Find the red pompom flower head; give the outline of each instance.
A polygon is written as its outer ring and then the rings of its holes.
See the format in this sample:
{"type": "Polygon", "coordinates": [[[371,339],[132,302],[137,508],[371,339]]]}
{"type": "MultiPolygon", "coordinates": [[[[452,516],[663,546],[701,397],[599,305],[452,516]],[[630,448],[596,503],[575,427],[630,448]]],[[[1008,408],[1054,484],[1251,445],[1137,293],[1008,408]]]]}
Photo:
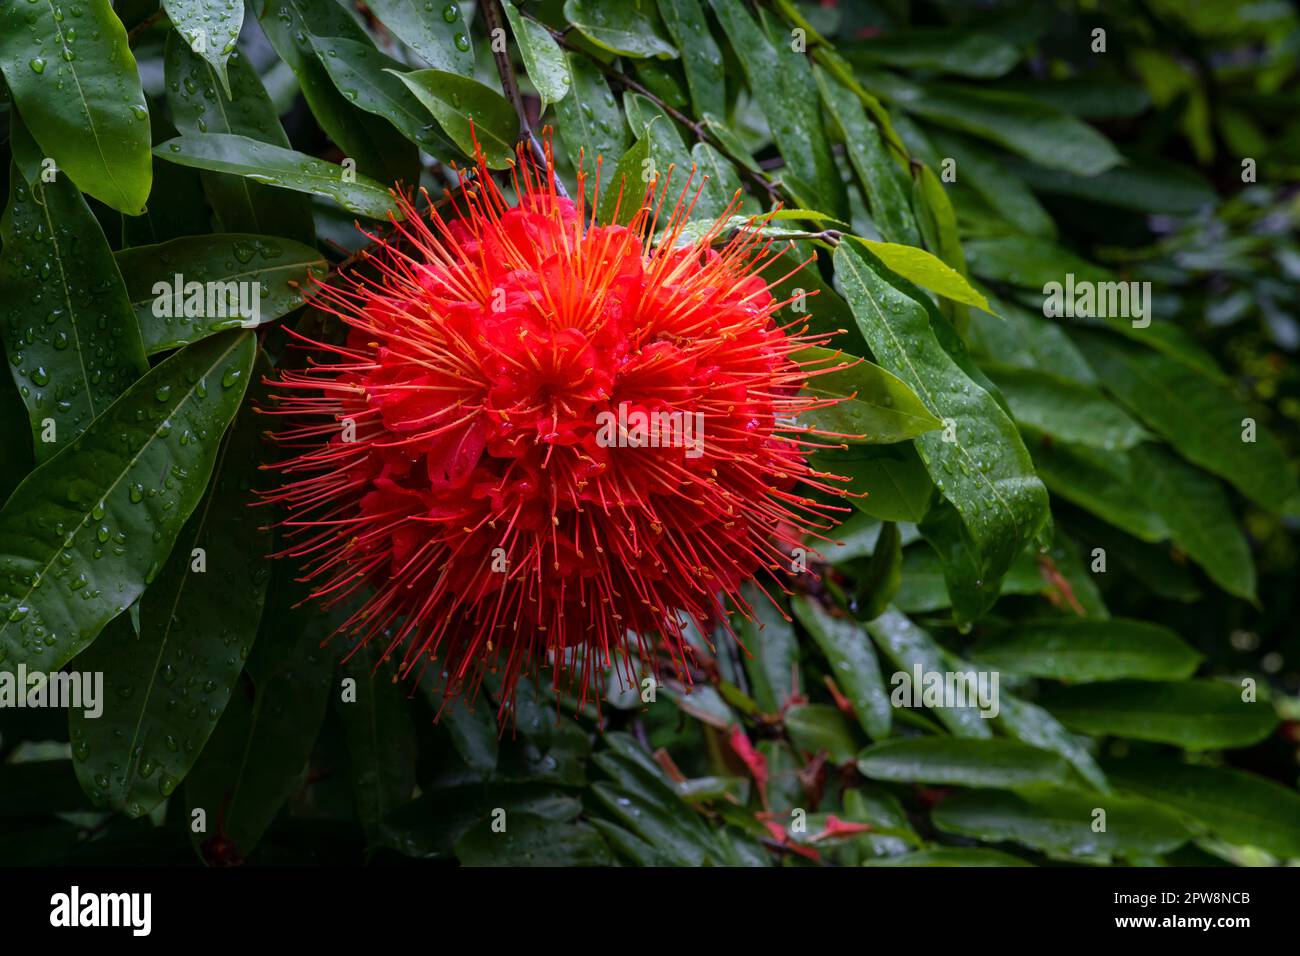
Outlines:
{"type": "Polygon", "coordinates": [[[758,228],[728,229],[741,194],[696,242],[681,238],[699,190],[692,174],[670,207],[668,186],[649,185],[633,215],[597,222],[600,162],[589,209],[581,172],[574,202],[557,192],[549,143],[544,168],[521,149],[508,177],[517,201],[510,203],[483,163],[439,209],[398,196],[403,218],[352,267],[335,273],[313,300],[346,327],[333,345],[299,337],[312,354],[303,367],[278,373],[271,412],[285,417],[277,436],[290,453],[276,468],[284,481],[269,497],[285,509],[282,554],[300,559],[318,601],[355,607],[341,629],[361,643],[382,642],[384,660],[400,655],[402,676],[433,665],[448,695],[477,692],[487,672],[499,672],[505,709],[519,677],[550,666],[554,686],[586,699],[593,677],[616,665],[627,680],[637,678],[637,663],[687,672],[690,626],[707,635],[727,625],[728,605],[746,616],[753,611],[738,589],[767,569],[789,571],[791,548],[834,527],[840,485],[807,462],[817,439],[798,417],[835,401],[801,392],[809,377],[843,364],[833,352],[802,364],[795,354],[828,338],[808,333],[806,314],[783,326],[764,269],[788,279],[788,262],[758,228]]]}

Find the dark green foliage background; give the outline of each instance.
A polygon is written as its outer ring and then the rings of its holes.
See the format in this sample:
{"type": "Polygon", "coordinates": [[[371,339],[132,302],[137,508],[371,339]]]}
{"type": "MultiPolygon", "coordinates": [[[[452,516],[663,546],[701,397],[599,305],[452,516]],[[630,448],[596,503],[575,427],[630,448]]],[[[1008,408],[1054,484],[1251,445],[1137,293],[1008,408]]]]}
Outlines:
{"type": "Polygon", "coordinates": [[[0,236],[0,500],[0,671],[103,671],[106,713],[97,721],[56,709],[0,709],[0,863],[278,863],[428,860],[475,865],[812,865],[1276,864],[1300,859],[1300,666],[1297,315],[1300,19],[1288,4],[1154,0],[1109,3],[868,0],[536,0],[477,3],[323,0],[0,0],[3,216],[0,236]],[[320,645],[338,623],[312,607],[248,503],[270,457],[254,407],[271,366],[292,360],[285,328],[321,329],[301,284],[344,261],[387,216],[394,182],[447,187],[469,155],[471,122],[493,169],[504,168],[519,137],[553,128],[560,177],[572,191],[580,150],[640,189],[643,170],[706,173],[695,217],[716,217],[739,188],[745,216],[785,206],[759,228],[817,261],[777,291],[807,299],[813,329],[843,329],[838,346],[866,361],[814,383],[822,393],[852,397],[814,423],[867,438],[817,458],[864,493],[822,557],[783,579],[791,596],[736,626],[750,652],[700,634],[693,686],[599,686],[600,710],[525,683],[501,733],[493,681],[474,705],[442,703],[436,680],[399,683],[368,648],[342,664],[345,640],[320,645]],[[890,706],[891,674],[914,670],[997,670],[1002,684],[996,720],[963,708],[890,706]],[[261,324],[153,315],[154,284],[184,279],[261,283],[261,324]],[[1151,282],[1152,323],[1043,316],[1045,284],[1082,280],[1151,282]]]}

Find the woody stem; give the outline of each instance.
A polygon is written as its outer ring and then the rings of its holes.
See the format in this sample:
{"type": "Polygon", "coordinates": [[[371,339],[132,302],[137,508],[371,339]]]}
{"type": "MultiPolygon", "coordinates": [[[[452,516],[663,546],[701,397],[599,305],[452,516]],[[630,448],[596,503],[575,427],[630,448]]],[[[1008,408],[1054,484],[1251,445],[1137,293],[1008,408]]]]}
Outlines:
{"type": "MultiPolygon", "coordinates": [[[[534,161],[543,168],[549,168],[545,152],[532,127],[518,83],[507,45],[497,40],[506,36],[505,15],[500,0],[484,0],[482,8],[489,35],[494,58],[505,96],[515,109],[520,123],[520,139],[527,142],[534,161]]],[[[551,168],[550,173],[556,193],[563,198],[568,198],[566,189],[551,168]]]]}

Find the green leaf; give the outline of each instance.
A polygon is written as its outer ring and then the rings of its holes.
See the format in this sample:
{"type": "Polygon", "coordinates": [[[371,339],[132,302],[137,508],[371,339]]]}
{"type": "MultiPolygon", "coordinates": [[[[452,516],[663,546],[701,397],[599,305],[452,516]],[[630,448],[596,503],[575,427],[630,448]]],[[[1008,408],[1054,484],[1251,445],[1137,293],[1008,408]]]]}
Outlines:
{"type": "MultiPolygon", "coordinates": [[[[677,247],[693,244],[700,241],[706,234],[714,233],[714,244],[726,243],[732,233],[749,233],[767,238],[786,240],[782,245],[809,240],[807,227],[802,225],[789,226],[778,224],[790,220],[803,220],[833,224],[841,224],[825,214],[803,209],[783,209],[750,215],[733,215],[722,222],[721,228],[715,230],[715,221],[706,219],[691,219],[679,232],[674,242],[677,247]]],[[[800,278],[811,273],[810,269],[800,273],[800,278]]],[[[810,241],[823,244],[825,240],[816,239],[810,241]]]]}
{"type": "Polygon", "coordinates": [[[527,76],[537,91],[540,99],[539,112],[545,113],[548,103],[558,103],[570,92],[570,81],[563,51],[544,25],[526,16],[511,2],[503,2],[503,7],[520,51],[527,76]]]}
{"type": "Polygon", "coordinates": [[[945,832],[992,842],[1013,841],[1056,857],[1079,860],[1094,860],[1115,857],[1147,857],[1173,851],[1187,841],[1191,834],[1174,814],[1145,801],[1105,797],[1064,790],[1018,794],[1006,792],[973,790],[958,792],[945,799],[931,814],[936,827],[945,832]],[[1105,830],[1093,830],[1096,810],[1105,811],[1105,830]]]}
{"type": "Polygon", "coordinates": [[[127,282],[127,291],[149,355],[179,347],[232,326],[252,327],[274,321],[301,305],[310,288],[310,277],[324,278],[327,262],[314,248],[290,241],[256,235],[212,234],[186,237],[161,244],[124,249],[115,255],[117,265],[127,282]],[[232,288],[226,283],[256,283],[256,300],[246,294],[244,302],[257,302],[248,315],[240,314],[238,295],[226,301],[220,294],[232,288]],[[210,308],[206,284],[219,283],[214,294],[216,309],[210,308]],[[187,302],[198,302],[197,315],[188,315],[187,302]],[[194,281],[205,285],[186,294],[185,287],[194,281]],[[177,281],[181,287],[181,296],[174,294],[177,281]]]}
{"type": "Polygon", "coordinates": [[[842,523],[834,530],[834,537],[830,542],[820,541],[810,535],[806,540],[821,548],[829,562],[836,565],[843,565],[861,558],[870,557],[883,528],[883,522],[861,513],[856,513],[846,517],[842,523]]]}
{"type": "MultiPolygon", "coordinates": [[[[27,410],[36,458],[42,462],[74,441],[148,366],[123,282],[101,227],[76,187],[63,175],[51,183],[27,183],[17,161],[10,165],[10,200],[0,224],[4,253],[0,263],[0,330],[11,375],[27,410]]],[[[13,144],[21,151],[27,134],[15,123],[13,144]]]]}
{"type": "Polygon", "coordinates": [[[981,359],[981,368],[988,364],[998,364],[1033,370],[1049,370],[1055,375],[1084,384],[1096,385],[1096,376],[1078,349],[1060,326],[1009,301],[992,298],[991,304],[996,314],[1002,317],[1002,322],[979,322],[967,329],[967,338],[971,351],[981,359]]]}
{"type": "Polygon", "coordinates": [[[1126,449],[1149,437],[1148,433],[1122,409],[1102,395],[1096,388],[1060,377],[1050,372],[992,364],[981,364],[983,369],[1003,394],[1017,423],[1029,426],[1050,436],[1053,441],[1069,442],[1102,449],[1126,449]]]}
{"type": "Polygon", "coordinates": [[[915,246],[873,241],[854,236],[849,238],[865,247],[891,271],[917,285],[953,301],[974,306],[988,312],[992,311],[985,297],[975,290],[963,276],[930,253],[915,246]]]}
{"type": "Polygon", "coordinates": [[[818,601],[803,595],[797,595],[792,601],[792,610],[825,655],[831,667],[831,675],[851,703],[861,726],[872,739],[881,739],[889,735],[892,711],[877,657],[870,639],[862,625],[847,615],[837,615],[818,601]]]}
{"type": "Polygon", "coordinates": [[[345,98],[367,112],[387,120],[406,138],[430,154],[449,157],[455,148],[439,131],[421,102],[402,81],[399,75],[408,68],[404,64],[376,50],[372,45],[340,38],[310,37],[311,42],[322,65],[345,98]]]}
{"type": "Polygon", "coordinates": [[[1021,859],[999,851],[975,847],[938,847],[890,857],[879,857],[865,861],[862,865],[878,867],[1025,867],[1033,865],[1021,859]]]}
{"type": "Polygon", "coordinates": [[[831,763],[838,766],[852,763],[861,741],[855,741],[850,725],[842,713],[831,705],[819,704],[801,704],[790,707],[784,715],[784,725],[791,741],[797,750],[813,756],[823,751],[831,763]]]}
{"type": "Polygon", "coordinates": [[[1106,77],[1099,75],[1076,75],[1057,79],[1039,76],[1019,81],[1005,81],[1008,89],[1035,97],[1083,118],[1096,119],[1133,118],[1151,108],[1152,98],[1147,89],[1140,83],[1119,77],[1106,77]]]}
{"type": "Polygon", "coordinates": [[[1052,239],[1056,237],[1056,224],[1026,183],[1006,166],[1005,156],[998,151],[964,137],[935,128],[927,131],[937,153],[944,158],[953,160],[959,188],[969,188],[995,216],[1009,224],[1015,232],[1052,239]]]}
{"type": "Polygon", "coordinates": [[[803,200],[802,204],[820,209],[840,218],[847,218],[847,201],[845,189],[834,161],[824,127],[817,87],[806,56],[790,49],[790,44],[775,45],[737,0],[710,0],[713,8],[736,53],[760,109],[767,119],[779,149],[787,164],[786,184],[803,200]]]}
{"type": "Polygon", "coordinates": [[[844,53],[853,63],[881,64],[898,68],[928,70],[981,79],[991,79],[1004,75],[1019,61],[1020,55],[1014,46],[996,35],[976,32],[965,26],[959,27],[890,31],[887,35],[864,39],[847,48],[844,53]]]}
{"type": "Polygon", "coordinates": [[[1111,788],[1105,776],[1080,738],[1072,734],[1046,710],[1003,691],[999,696],[998,725],[1010,735],[1037,748],[1058,754],[1067,760],[1088,783],[1103,794],[1111,793],[1111,788]]]}
{"type": "MultiPolygon", "coordinates": [[[[262,420],[249,405],[241,411],[218,455],[209,492],[180,533],[172,553],[140,602],[140,633],[121,615],[76,660],[77,669],[106,674],[103,714],[88,720],[80,710],[69,711],[69,727],[77,776],[85,790],[96,802],[137,817],[149,812],[170,795],[189,772],[224,711],[258,631],[269,577],[270,534],[258,527],[263,518],[252,511],[249,488],[262,460],[262,420]]],[[[269,364],[263,360],[260,371],[269,372],[269,364]]]]}
{"type": "Polygon", "coordinates": [[[499,758],[498,727],[490,702],[483,698],[472,705],[464,695],[448,702],[436,683],[437,675],[427,671],[421,678],[421,684],[429,700],[439,724],[445,728],[458,755],[470,769],[486,775],[495,771],[499,758]]]}
{"type": "Polygon", "coordinates": [[[700,0],[658,0],[658,8],[670,36],[680,51],[682,63],[696,116],[703,117],[707,114],[726,115],[725,72],[722,54],[707,24],[700,0]]]}
{"type": "Polygon", "coordinates": [[[1129,681],[1050,688],[1043,696],[1042,703],[1068,727],[1092,735],[1108,735],[1177,745],[1189,750],[1217,749],[1250,746],[1269,736],[1279,721],[1269,702],[1243,700],[1243,690],[1238,686],[1206,680],[1170,683],[1129,681]]]}
{"type": "MultiPolygon", "coordinates": [[[[894,689],[891,699],[907,690],[918,668],[922,675],[938,674],[941,678],[949,669],[941,650],[926,633],[896,609],[891,607],[874,620],[866,623],[866,629],[887,657],[898,669],[887,681],[894,689]]],[[[987,738],[992,736],[988,722],[974,706],[939,706],[932,709],[936,717],[956,736],[966,738],[987,738]]],[[[920,698],[923,688],[916,688],[913,692],[920,698]]]]}
{"type": "Polygon", "coordinates": [[[898,856],[923,843],[916,834],[907,814],[896,797],[883,787],[867,784],[844,789],[842,817],[850,822],[870,824],[875,832],[857,835],[852,844],[863,851],[849,856],[845,863],[861,862],[867,866],[875,858],[898,856]]]}
{"type": "Polygon", "coordinates": [[[1228,391],[1205,379],[1198,371],[1169,356],[1127,345],[1099,335],[1078,336],[1078,344],[1109,390],[1189,460],[1226,479],[1263,507],[1276,512],[1284,511],[1289,500],[1300,491],[1294,471],[1277,441],[1264,428],[1254,428],[1253,441],[1246,440],[1247,422],[1254,423],[1253,414],[1228,391]]]}
{"type": "Polygon", "coordinates": [[[519,815],[530,815],[553,821],[573,821],[583,809],[578,799],[555,789],[532,784],[512,785],[472,783],[441,786],[424,792],[420,797],[390,815],[382,828],[385,842],[409,856],[451,856],[455,843],[478,823],[489,820],[497,807],[505,811],[507,821],[519,815]]]}
{"type": "Polygon", "coordinates": [[[126,215],[140,215],[149,196],[152,176],[149,112],[134,58],[128,45],[126,31],[108,0],[87,0],[77,8],[81,13],[65,21],[62,7],[52,3],[7,3],[0,10],[0,67],[13,100],[41,151],[81,189],[126,215]]]}
{"type": "Polygon", "coordinates": [[[580,169],[584,163],[593,170],[595,160],[603,156],[607,162],[622,156],[629,144],[629,134],[623,111],[614,97],[604,76],[596,65],[579,53],[570,52],[566,56],[570,95],[555,103],[560,134],[572,165],[580,169]]]}
{"type": "Polygon", "coordinates": [[[777,606],[753,584],[742,587],[741,595],[749,605],[751,617],[741,617],[738,626],[738,635],[744,651],[744,665],[750,681],[750,692],[764,713],[773,714],[780,713],[797,691],[799,647],[791,622],[777,606]]]}
{"type": "MultiPolygon", "coordinates": [[[[904,613],[926,613],[952,607],[945,577],[945,570],[939,554],[930,541],[910,547],[905,550],[902,565],[902,584],[895,602],[904,613]]],[[[1039,595],[1047,588],[1037,560],[1037,546],[1029,545],[1014,562],[1003,581],[1000,593],[1004,595],[1039,595]]]]}
{"type": "MultiPolygon", "coordinates": [[[[596,782],[589,791],[619,823],[632,830],[676,865],[685,866],[702,866],[709,857],[708,849],[700,843],[698,836],[686,822],[692,817],[683,815],[680,809],[654,802],[644,795],[603,782],[596,782]]],[[[687,809],[686,814],[695,813],[687,809]]]]}
{"type": "Polygon", "coordinates": [[[495,169],[507,168],[513,161],[519,130],[519,120],[512,106],[500,93],[475,80],[439,70],[424,70],[404,73],[388,70],[408,88],[434,117],[447,135],[471,158],[475,155],[474,142],[476,138],[484,153],[488,166],[495,169]]]}
{"type": "MultiPolygon", "coordinates": [[[[222,865],[241,862],[250,855],[285,802],[299,786],[325,714],[331,687],[336,687],[334,651],[320,645],[340,621],[320,614],[313,608],[292,608],[307,595],[290,579],[295,572],[284,559],[275,565],[261,628],[245,668],[247,680],[234,692],[205,750],[188,777],[184,788],[185,820],[193,821],[197,810],[202,810],[207,829],[190,833],[191,840],[204,862],[222,865]]],[[[210,339],[190,348],[202,348],[210,339]]]]}
{"type": "Polygon", "coordinates": [[[565,0],[563,7],[564,19],[597,46],[619,55],[676,59],[678,50],[660,34],[660,24],[652,0],[565,0]]]}
{"type": "Polygon", "coordinates": [[[900,170],[888,153],[878,128],[868,118],[861,99],[818,66],[814,72],[823,100],[841,130],[850,161],[859,179],[864,196],[869,204],[873,220],[882,235],[890,241],[918,247],[921,238],[908,198],[900,183],[900,170]]]}
{"type": "Polygon", "coordinates": [[[731,709],[721,693],[712,687],[704,684],[678,690],[667,688],[661,689],[682,711],[699,721],[722,730],[726,730],[739,722],[739,718],[731,709]]]}
{"type": "Polygon", "coordinates": [[[864,513],[886,521],[918,523],[925,517],[935,486],[911,443],[901,443],[888,446],[855,447],[845,451],[820,454],[817,459],[819,469],[850,478],[849,489],[866,497],[852,499],[852,504],[864,513]]]}
{"type": "Polygon", "coordinates": [[[896,524],[891,521],[883,524],[869,561],[858,563],[855,585],[849,607],[860,621],[872,620],[880,615],[897,596],[901,584],[902,564],[901,536],[896,524]]]}
{"type": "Polygon", "coordinates": [[[504,832],[498,832],[491,819],[481,822],[460,837],[455,846],[456,856],[463,865],[472,867],[495,866],[528,867],[587,867],[613,865],[613,858],[608,845],[597,830],[584,823],[571,823],[548,820],[528,813],[516,812],[506,815],[504,832]]]}
{"type": "Polygon", "coordinates": [[[807,347],[794,355],[795,360],[813,369],[803,393],[825,400],[839,399],[836,404],[802,413],[801,419],[809,426],[848,440],[882,444],[901,442],[942,427],[943,423],[934,417],[910,387],[891,372],[871,362],[819,347],[807,347]]]}
{"type": "Polygon", "coordinates": [[[385,219],[397,210],[391,194],[380,183],[338,165],[313,158],[301,153],[234,134],[180,135],[155,148],[156,155],[178,164],[243,176],[255,182],[325,197],[333,200],[355,214],[375,219],[385,219]]]}
{"type": "Polygon", "coordinates": [[[924,737],[879,742],[858,754],[857,767],[862,774],[871,779],[900,783],[921,783],[946,786],[1013,789],[1049,785],[1064,786],[1068,781],[1068,765],[1059,756],[1019,742],[996,738],[980,740],[963,740],[947,737],[924,737]]]}
{"type": "Polygon", "coordinates": [[[598,217],[599,222],[610,224],[617,223],[625,225],[631,221],[641,206],[648,184],[642,178],[647,167],[646,163],[650,159],[651,139],[649,135],[643,135],[624,153],[610,174],[603,174],[600,186],[598,217]]]}
{"type": "Polygon", "coordinates": [[[1090,550],[1086,563],[1077,541],[1058,530],[1053,543],[1045,552],[1039,550],[1035,556],[1040,575],[1058,595],[1058,603],[1083,616],[1096,620],[1110,619],[1110,613],[1097,583],[1098,577],[1091,567],[1096,557],[1090,550]],[[1071,592],[1074,600],[1070,600],[1071,592]]]}
{"type": "MultiPolygon", "coordinates": [[[[691,149],[690,156],[699,173],[700,194],[696,203],[694,215],[701,218],[715,218],[723,212],[742,188],[740,178],[733,164],[724,155],[707,143],[698,141],[691,149]]],[[[740,210],[745,211],[758,211],[757,202],[742,192],[740,196],[740,210]]]]}
{"type": "Polygon", "coordinates": [[[375,0],[366,4],[383,25],[415,51],[418,56],[435,69],[469,77],[474,74],[474,52],[464,17],[455,3],[443,3],[435,16],[434,8],[422,0],[375,0]]]}
{"type": "Polygon", "coordinates": [[[382,665],[380,645],[360,650],[342,666],[341,672],[356,683],[354,699],[335,698],[335,707],[341,716],[358,816],[372,843],[383,839],[383,822],[389,814],[411,801],[416,787],[417,738],[406,687],[399,685],[395,667],[382,665]]]}
{"type": "Polygon", "coordinates": [[[671,861],[664,857],[648,843],[629,831],[609,821],[597,818],[591,821],[591,825],[602,835],[613,850],[622,857],[637,866],[660,867],[671,865],[671,861]]]}
{"type": "Polygon", "coordinates": [[[227,73],[226,62],[234,51],[243,23],[245,13],[243,3],[233,3],[228,0],[163,0],[163,6],[168,18],[189,49],[207,62],[220,80],[223,90],[229,96],[233,93],[227,73]]]}
{"type": "Polygon", "coordinates": [[[1152,542],[1163,540],[1169,536],[1169,529],[1162,517],[1144,501],[1146,497],[1139,487],[1134,454],[1121,451],[1110,451],[1057,441],[1027,431],[1026,438],[1039,475],[1052,493],[1085,509],[1142,540],[1152,542]]]}
{"type": "Polygon", "coordinates": [[[1173,541],[1204,569],[1214,582],[1230,593],[1248,600],[1255,600],[1256,577],[1253,557],[1244,533],[1235,520],[1223,488],[1218,481],[1162,448],[1151,444],[1143,444],[1131,452],[1138,494],[1148,509],[1156,513],[1170,530],[1173,541]]]}
{"type": "Polygon", "coordinates": [[[969,241],[965,246],[971,271],[984,279],[1045,293],[1044,286],[1054,282],[1060,283],[1066,275],[1073,274],[1077,283],[1084,281],[1098,283],[1115,281],[1114,274],[1039,236],[1010,235],[969,241]]]}
{"type": "Polygon", "coordinates": [[[913,389],[930,410],[951,426],[941,433],[929,432],[916,438],[916,447],[937,487],[958,513],[973,556],[970,568],[951,567],[950,585],[959,580],[978,593],[953,605],[960,618],[973,618],[996,598],[997,586],[1015,558],[1047,518],[1047,491],[1034,474],[1030,458],[1014,426],[993,397],[970,378],[940,344],[925,306],[890,283],[878,262],[854,243],[840,243],[835,252],[836,270],[860,328],[878,361],[913,389]]]}
{"type": "Polygon", "coordinates": [[[781,254],[772,258],[760,272],[766,282],[773,283],[771,293],[777,302],[793,300],[777,314],[787,322],[793,322],[797,316],[806,319],[811,333],[834,333],[833,346],[855,355],[865,355],[868,350],[846,301],[822,276],[817,261],[821,257],[820,250],[807,240],[795,242],[781,254]]]}
{"type": "Polygon", "coordinates": [[[761,173],[761,168],[740,136],[730,127],[715,115],[704,112],[703,117],[704,125],[713,133],[730,158],[754,173],[761,173]]]}
{"type": "Polygon", "coordinates": [[[1145,756],[1106,763],[1107,771],[1122,788],[1187,814],[1205,826],[1215,836],[1232,844],[1255,846],[1281,858],[1300,858],[1300,794],[1271,780],[1235,769],[1184,764],[1145,756]]]}
{"type": "MultiPolygon", "coordinates": [[[[935,251],[939,258],[962,277],[968,274],[967,262],[959,231],[956,213],[945,187],[931,167],[923,165],[913,182],[912,193],[913,210],[926,245],[935,251]]],[[[958,334],[965,335],[969,325],[969,310],[965,305],[941,300],[938,306],[958,334]]]]}
{"type": "Polygon", "coordinates": [[[1061,617],[1020,623],[981,639],[970,652],[975,659],[1001,669],[1029,676],[1079,682],[1105,681],[1126,678],[1153,680],[1182,680],[1191,676],[1202,658],[1171,630],[1155,624],[1137,620],[1114,618],[1102,621],[1061,617]]]}
{"type": "MultiPolygon", "coordinates": [[[[501,781],[547,783],[575,787],[585,786],[590,746],[587,736],[576,722],[568,722],[557,727],[554,733],[528,735],[527,740],[500,746],[498,766],[493,778],[501,781]]],[[[549,724],[554,724],[554,703],[550,705],[545,717],[549,724]]],[[[509,725],[510,717],[504,716],[501,723],[509,725]]]]}
{"type": "Polygon", "coordinates": [[[1073,520],[1080,528],[1079,534],[1087,540],[1090,550],[1103,549],[1109,573],[1116,571],[1151,591],[1154,595],[1167,600],[1189,603],[1201,598],[1202,593],[1197,584],[1193,570],[1181,552],[1175,553],[1173,548],[1144,543],[1107,525],[1080,515],[1073,520]]]}
{"type": "MultiPolygon", "coordinates": [[[[661,193],[671,190],[675,196],[686,185],[688,178],[692,176],[693,157],[671,119],[655,104],[639,93],[626,93],[624,99],[628,124],[638,138],[647,144],[649,164],[643,166],[629,182],[633,191],[639,183],[642,192],[648,183],[645,177],[657,178],[657,188],[661,193]]],[[[701,225],[710,224],[723,210],[725,204],[716,204],[716,194],[711,191],[702,191],[697,199],[693,215],[701,225]]],[[[691,188],[701,186],[701,175],[695,172],[691,188]]],[[[641,197],[634,194],[634,200],[639,203],[641,197]]]]}
{"type": "Polygon", "coordinates": [[[238,408],[250,375],[255,347],[251,331],[224,332],[180,351],[139,380],[74,442],[30,474],[0,511],[0,667],[11,671],[21,664],[47,673],[58,669],[93,641],[103,627],[138,598],[162,566],[184,524],[202,496],[205,480],[213,467],[220,438],[238,408]]]}
{"type": "MultiPolygon", "coordinates": [[[[654,845],[660,845],[657,836],[668,835],[669,856],[682,860],[694,857],[697,851],[705,852],[715,862],[723,862],[728,855],[725,846],[686,802],[680,787],[666,776],[662,768],[652,760],[646,750],[627,733],[612,732],[603,737],[609,748],[591,758],[624,792],[635,797],[633,803],[621,802],[620,806],[628,808],[628,814],[617,814],[654,845]],[[648,812],[649,818],[642,826],[643,812],[648,812]]],[[[608,792],[600,798],[608,801],[608,792]]]]}
{"type": "Polygon", "coordinates": [[[1049,104],[1024,95],[985,88],[938,83],[925,86],[894,79],[880,82],[880,75],[874,75],[867,82],[899,108],[944,126],[988,140],[1045,167],[1064,170],[1082,176],[1096,175],[1122,162],[1122,157],[1107,138],[1079,119],[1049,104]]]}
{"type": "MultiPolygon", "coordinates": [[[[232,133],[289,149],[290,144],[273,105],[252,64],[238,49],[230,57],[226,67],[231,90],[228,95],[220,86],[211,66],[191,51],[177,35],[170,34],[167,41],[164,58],[167,103],[175,129],[181,134],[232,133]]],[[[281,236],[310,243],[316,236],[308,197],[259,184],[244,177],[202,170],[200,174],[204,190],[223,231],[281,236]]]]}
{"type": "Polygon", "coordinates": [[[354,9],[330,0],[253,0],[260,25],[278,55],[294,74],[313,117],[346,158],[354,161],[357,172],[387,183],[403,181],[414,186],[420,173],[418,153],[386,120],[356,109],[336,87],[320,61],[312,44],[312,37],[337,37],[365,44],[372,42],[354,9]]]}
{"type": "Polygon", "coordinates": [[[1170,162],[1149,160],[1133,157],[1123,165],[1116,166],[1097,175],[1084,177],[1061,171],[1028,164],[1016,165],[1016,171],[1038,192],[1067,196],[1093,203],[1141,212],[1188,215],[1217,201],[1213,186],[1189,167],[1170,162]]]}

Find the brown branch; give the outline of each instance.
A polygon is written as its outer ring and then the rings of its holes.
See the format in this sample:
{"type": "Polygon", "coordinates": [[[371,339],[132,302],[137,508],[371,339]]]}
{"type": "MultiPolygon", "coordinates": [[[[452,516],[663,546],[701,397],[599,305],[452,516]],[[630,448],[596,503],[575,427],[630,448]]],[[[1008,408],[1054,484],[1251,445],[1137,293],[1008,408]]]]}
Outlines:
{"type": "Polygon", "coordinates": [[[134,47],[141,37],[155,24],[165,16],[165,12],[161,7],[130,30],[127,36],[128,47],[134,47]]]}
{"type": "Polygon", "coordinates": [[[513,106],[518,116],[520,127],[520,140],[527,142],[534,160],[540,167],[550,169],[551,179],[557,194],[563,198],[567,198],[567,191],[548,162],[542,145],[535,133],[529,119],[508,49],[503,43],[498,51],[495,38],[497,29],[501,31],[501,37],[506,35],[505,14],[501,4],[503,0],[483,0],[482,11],[489,35],[497,69],[506,98],[513,106]]]}

